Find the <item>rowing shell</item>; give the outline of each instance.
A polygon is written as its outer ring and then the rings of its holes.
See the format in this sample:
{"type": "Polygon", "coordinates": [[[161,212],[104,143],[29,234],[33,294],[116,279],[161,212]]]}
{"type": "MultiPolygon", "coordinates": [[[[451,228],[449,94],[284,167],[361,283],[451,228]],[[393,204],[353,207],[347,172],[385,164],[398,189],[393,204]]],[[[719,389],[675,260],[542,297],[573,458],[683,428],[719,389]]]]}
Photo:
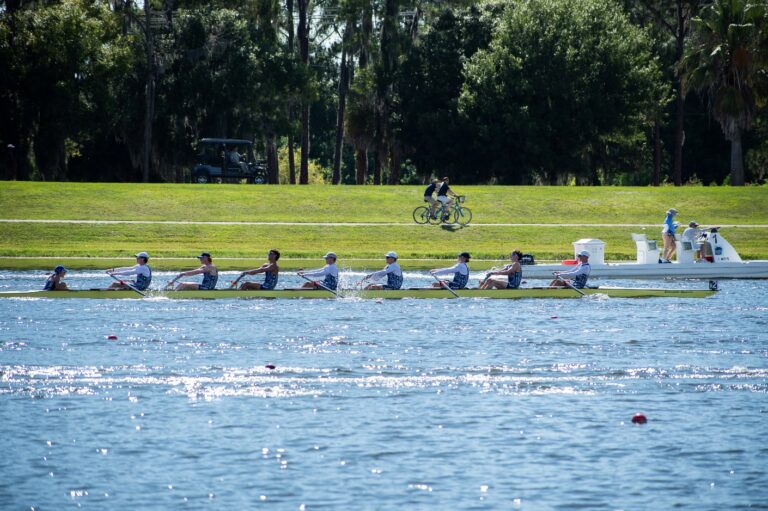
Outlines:
{"type": "MultiPolygon", "coordinates": [[[[230,298],[249,299],[320,299],[337,298],[331,293],[324,290],[310,290],[288,289],[264,291],[260,290],[223,290],[147,291],[147,298],[190,299],[226,299],[230,298]]],[[[536,298],[579,298],[583,296],[570,288],[533,287],[529,288],[490,290],[472,289],[455,290],[461,298],[515,299],[536,298]]],[[[705,289],[668,289],[646,288],[595,287],[581,289],[585,295],[601,295],[617,298],[645,298],[654,297],[701,298],[713,295],[716,291],[705,289]]],[[[39,291],[8,291],[0,292],[0,298],[77,298],[100,299],[142,299],[140,295],[130,290],[93,290],[39,291]]],[[[412,288],[397,290],[342,290],[338,293],[345,298],[380,299],[429,299],[456,298],[449,291],[439,288],[412,288]]]]}

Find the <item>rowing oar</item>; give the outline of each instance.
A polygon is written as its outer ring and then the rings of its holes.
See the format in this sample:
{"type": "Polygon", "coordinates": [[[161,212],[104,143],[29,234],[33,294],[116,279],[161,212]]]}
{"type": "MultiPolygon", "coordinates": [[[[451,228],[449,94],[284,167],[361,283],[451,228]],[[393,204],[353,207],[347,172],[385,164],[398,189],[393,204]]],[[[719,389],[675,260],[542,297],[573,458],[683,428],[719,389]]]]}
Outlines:
{"type": "Polygon", "coordinates": [[[315,281],[307,277],[302,274],[298,274],[300,277],[310,282],[313,282],[318,286],[325,290],[330,292],[336,296],[338,298],[341,296],[335,291],[325,286],[321,283],[319,281],[315,281]]]}
{"type": "Polygon", "coordinates": [[[144,297],[146,297],[146,294],[138,289],[134,286],[118,278],[114,275],[110,273],[110,277],[111,277],[122,285],[127,287],[144,297]]]}
{"type": "Polygon", "coordinates": [[[586,296],[586,293],[572,285],[572,284],[569,280],[560,278],[559,274],[553,271],[553,275],[557,276],[558,279],[562,282],[566,284],[566,286],[572,289],[578,293],[583,296],[586,296]]]}
{"type": "Polygon", "coordinates": [[[230,290],[231,289],[236,288],[237,285],[240,280],[244,277],[246,273],[244,272],[242,272],[239,277],[235,280],[231,282],[230,290]]]}
{"type": "Polygon", "coordinates": [[[457,298],[461,297],[443,281],[437,277],[434,273],[430,274],[440,283],[443,288],[447,290],[457,298]]]}

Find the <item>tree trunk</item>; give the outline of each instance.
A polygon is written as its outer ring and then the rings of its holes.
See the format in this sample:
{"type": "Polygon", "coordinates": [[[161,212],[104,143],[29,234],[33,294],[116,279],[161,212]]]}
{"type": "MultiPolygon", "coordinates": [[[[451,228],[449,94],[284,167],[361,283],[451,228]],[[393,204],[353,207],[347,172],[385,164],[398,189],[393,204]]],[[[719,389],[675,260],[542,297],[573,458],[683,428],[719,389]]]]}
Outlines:
{"type": "MultiPolygon", "coordinates": [[[[294,35],[294,20],[293,16],[294,8],[294,4],[293,0],[286,0],[286,7],[288,19],[288,51],[289,55],[294,55],[295,50],[294,35]]],[[[289,184],[296,184],[296,172],[294,151],[295,147],[293,134],[289,132],[287,139],[289,174],[289,184]]],[[[293,126],[293,121],[295,117],[293,98],[288,100],[288,120],[289,126],[293,126]]]]}
{"type": "Polygon", "coordinates": [[[349,66],[347,52],[347,46],[354,24],[349,20],[346,25],[342,41],[342,53],[340,67],[340,74],[338,88],[338,103],[333,165],[332,184],[339,184],[341,181],[341,162],[343,155],[344,120],[346,105],[346,97],[350,82],[349,75],[349,66]]]}
{"type": "Polygon", "coordinates": [[[388,182],[388,184],[393,185],[399,184],[400,178],[401,154],[400,144],[393,142],[390,146],[390,172],[388,182]]]}
{"type": "Polygon", "coordinates": [[[152,126],[153,122],[155,93],[153,42],[151,27],[151,16],[150,1],[145,1],[145,37],[147,66],[145,108],[144,131],[143,164],[143,169],[142,180],[146,183],[149,181],[152,146],[152,126]]]}
{"type": "Polygon", "coordinates": [[[657,119],[654,123],[653,133],[654,141],[654,168],[652,180],[652,186],[660,186],[661,166],[662,160],[661,143],[660,124],[657,119]]]}
{"type": "MultiPolygon", "coordinates": [[[[675,81],[676,95],[675,139],[674,162],[674,182],[675,186],[682,186],[682,155],[684,140],[684,119],[685,115],[684,108],[685,101],[683,87],[681,77],[681,71],[675,71],[676,77],[675,81]]],[[[676,62],[680,64],[684,55],[684,46],[687,29],[686,24],[686,17],[683,4],[685,0],[677,0],[676,5],[676,19],[677,21],[675,39],[676,39],[676,62]]]]}
{"type": "Polygon", "coordinates": [[[274,134],[269,134],[266,145],[267,173],[268,184],[279,184],[279,164],[277,155],[276,138],[274,134]]]}
{"type": "Polygon", "coordinates": [[[731,186],[744,186],[745,180],[743,162],[742,140],[741,131],[738,127],[731,142],[731,186]]]}
{"type": "MultiPolygon", "coordinates": [[[[302,99],[301,110],[301,148],[300,161],[299,184],[308,184],[308,167],[309,139],[309,131],[310,109],[309,101],[306,97],[302,99]]],[[[305,67],[309,68],[309,60],[308,37],[309,33],[308,20],[309,0],[299,0],[299,24],[298,31],[300,58],[305,67]]]]}
{"type": "Polygon", "coordinates": [[[383,165],[386,158],[385,148],[383,144],[378,144],[374,160],[373,179],[373,185],[381,185],[381,170],[383,165]]]}
{"type": "Polygon", "coordinates": [[[361,185],[365,184],[367,180],[367,169],[368,159],[367,150],[364,148],[356,148],[356,184],[361,185]]]}

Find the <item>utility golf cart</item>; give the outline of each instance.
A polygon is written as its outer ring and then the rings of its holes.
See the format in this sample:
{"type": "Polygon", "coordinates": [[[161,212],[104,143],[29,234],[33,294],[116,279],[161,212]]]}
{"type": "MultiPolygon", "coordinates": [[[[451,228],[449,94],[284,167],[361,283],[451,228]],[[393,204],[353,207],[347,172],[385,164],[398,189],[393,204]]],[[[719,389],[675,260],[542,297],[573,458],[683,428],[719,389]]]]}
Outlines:
{"type": "Polygon", "coordinates": [[[239,139],[211,138],[204,138],[199,141],[198,146],[197,162],[192,173],[193,182],[202,184],[214,182],[240,181],[244,179],[250,184],[263,184],[267,182],[266,162],[262,160],[256,160],[253,151],[253,143],[247,140],[239,139]]]}

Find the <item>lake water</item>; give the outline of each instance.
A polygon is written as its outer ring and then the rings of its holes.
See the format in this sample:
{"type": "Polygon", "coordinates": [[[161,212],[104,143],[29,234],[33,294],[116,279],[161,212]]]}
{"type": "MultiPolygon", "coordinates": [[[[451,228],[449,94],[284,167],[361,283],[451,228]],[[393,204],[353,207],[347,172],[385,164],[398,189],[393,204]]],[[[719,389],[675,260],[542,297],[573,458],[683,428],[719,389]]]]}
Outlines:
{"type": "MultiPolygon", "coordinates": [[[[720,294],[706,299],[467,300],[217,300],[213,301],[0,299],[0,509],[379,509],[522,509],[691,510],[768,509],[768,281],[722,281],[720,294]],[[637,411],[648,416],[645,426],[630,422],[637,411]]],[[[0,290],[40,288],[42,272],[0,272],[0,290]]],[[[108,285],[102,273],[69,276],[72,287],[108,285]]],[[[707,282],[643,282],[619,282],[638,286],[705,287],[707,282]]],[[[408,274],[409,285],[430,282],[425,275],[408,274]]],[[[280,285],[300,284],[286,275],[280,285]]]]}

